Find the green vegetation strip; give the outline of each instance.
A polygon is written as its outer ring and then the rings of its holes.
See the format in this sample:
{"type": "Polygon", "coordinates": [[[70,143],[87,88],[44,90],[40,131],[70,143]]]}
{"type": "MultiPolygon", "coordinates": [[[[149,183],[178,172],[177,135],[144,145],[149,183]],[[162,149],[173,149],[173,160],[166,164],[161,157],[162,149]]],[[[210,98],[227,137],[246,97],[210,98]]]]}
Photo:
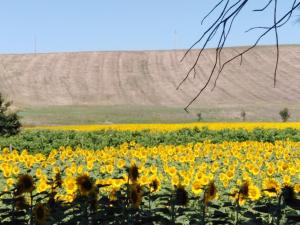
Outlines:
{"type": "Polygon", "coordinates": [[[88,132],[64,131],[24,131],[15,136],[7,137],[0,137],[0,147],[2,148],[12,146],[12,148],[19,150],[27,149],[32,153],[41,152],[47,154],[53,149],[57,149],[61,146],[70,146],[74,148],[78,146],[84,148],[94,150],[112,146],[115,147],[120,145],[125,142],[135,141],[143,146],[156,146],[161,144],[170,145],[181,145],[206,141],[210,141],[213,143],[220,143],[226,141],[234,141],[238,142],[249,141],[274,142],[277,140],[283,140],[300,141],[300,130],[290,128],[281,130],[273,129],[256,129],[249,131],[242,129],[233,130],[227,129],[216,131],[210,130],[206,128],[200,129],[194,128],[196,129],[184,129],[172,132],[152,132],[148,130],[142,131],[117,131],[113,130],[88,132]]]}

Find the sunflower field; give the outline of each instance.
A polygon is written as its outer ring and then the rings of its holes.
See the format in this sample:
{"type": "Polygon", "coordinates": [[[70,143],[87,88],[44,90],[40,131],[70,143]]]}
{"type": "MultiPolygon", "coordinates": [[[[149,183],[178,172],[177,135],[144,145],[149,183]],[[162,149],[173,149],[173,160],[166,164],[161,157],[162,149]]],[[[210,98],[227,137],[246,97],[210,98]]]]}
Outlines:
{"type": "MultiPolygon", "coordinates": [[[[98,149],[96,144],[91,148],[87,148],[80,143],[72,145],[65,144],[47,151],[32,151],[28,149],[14,149],[2,144],[0,156],[0,220],[0,224],[103,224],[254,224],[300,224],[300,142],[286,138],[277,138],[271,141],[250,140],[254,138],[233,140],[213,141],[206,139],[189,141],[182,137],[199,133],[203,130],[176,131],[176,143],[172,135],[173,144],[164,141],[165,136],[153,144],[150,140],[127,138],[122,143],[105,145],[98,149]]],[[[300,132],[296,129],[291,132],[296,137],[300,132]]],[[[287,131],[278,131],[280,137],[287,131]]],[[[135,137],[139,133],[134,133],[131,137],[135,137]]]]}
{"type": "Polygon", "coordinates": [[[109,124],[87,125],[75,125],[53,126],[47,126],[27,127],[26,129],[30,130],[34,129],[35,130],[62,130],[89,131],[106,130],[129,131],[135,131],[150,130],[155,132],[160,131],[168,132],[173,131],[184,129],[192,129],[196,128],[200,129],[205,127],[211,130],[237,129],[241,128],[245,130],[252,130],[256,128],[269,129],[282,129],[291,128],[300,129],[300,122],[287,122],[283,123],[273,122],[200,122],[196,123],[189,123],[167,124],[109,124]]]}

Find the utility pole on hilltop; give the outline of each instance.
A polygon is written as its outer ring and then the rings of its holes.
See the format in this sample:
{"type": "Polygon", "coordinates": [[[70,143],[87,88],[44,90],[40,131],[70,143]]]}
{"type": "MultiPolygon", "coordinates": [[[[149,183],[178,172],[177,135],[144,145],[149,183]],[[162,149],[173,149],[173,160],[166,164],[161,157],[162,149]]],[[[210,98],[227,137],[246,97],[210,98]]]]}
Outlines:
{"type": "Polygon", "coordinates": [[[178,31],[174,30],[174,50],[178,49],[177,48],[177,32],[178,31]]]}
{"type": "Polygon", "coordinates": [[[36,44],[37,40],[36,42],[36,36],[34,36],[34,55],[36,55],[37,47],[37,42],[36,44]]]}

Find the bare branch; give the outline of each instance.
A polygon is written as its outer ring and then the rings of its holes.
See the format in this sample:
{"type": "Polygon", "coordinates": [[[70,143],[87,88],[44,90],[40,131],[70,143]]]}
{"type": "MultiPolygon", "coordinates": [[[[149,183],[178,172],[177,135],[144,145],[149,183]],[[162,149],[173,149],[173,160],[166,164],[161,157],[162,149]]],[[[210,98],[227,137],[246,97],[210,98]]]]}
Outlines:
{"type": "Polygon", "coordinates": [[[205,19],[209,17],[210,16],[212,12],[216,10],[216,7],[217,9],[219,5],[220,6],[223,2],[225,0],[220,0],[222,1],[219,1],[217,5],[215,5],[207,15],[202,19],[201,24],[202,25],[205,19]]]}
{"type": "Polygon", "coordinates": [[[277,18],[277,6],[278,4],[277,0],[275,0],[274,3],[275,4],[274,9],[274,27],[276,42],[276,62],[274,74],[274,88],[276,85],[277,74],[279,59],[279,40],[278,35],[277,18]]]}
{"type": "MultiPolygon", "coordinates": [[[[177,91],[183,83],[187,80],[196,65],[197,65],[200,58],[207,45],[212,39],[222,25],[223,29],[222,35],[223,36],[227,21],[233,18],[233,19],[238,15],[241,10],[246,4],[249,0],[240,0],[238,1],[227,9],[228,3],[229,5],[230,0],[228,0],[223,10],[218,18],[204,33],[199,40],[196,41],[185,53],[181,61],[183,61],[187,55],[195,46],[196,45],[201,42],[206,35],[209,34],[198,55],[194,63],[183,80],[181,81],[177,87],[177,91]],[[240,2],[240,5],[230,14],[226,17],[225,17],[233,8],[239,4],[240,2]]],[[[229,31],[226,35],[225,36],[224,42],[222,46],[222,49],[226,41],[229,32],[230,32],[232,23],[231,23],[229,31]]]]}
{"type": "Polygon", "coordinates": [[[271,4],[273,0],[268,0],[270,1],[266,4],[267,5],[262,8],[260,9],[252,10],[255,12],[260,12],[266,10],[271,4]]]}
{"type": "MultiPolygon", "coordinates": [[[[220,13],[210,26],[205,31],[201,37],[187,50],[181,60],[183,61],[191,50],[202,41],[204,41],[199,51],[193,64],[182,81],[178,85],[177,90],[189,77],[194,70],[194,78],[197,70],[194,68],[197,66],[202,55],[209,42],[213,40],[216,36],[218,39],[218,44],[216,48],[214,64],[213,65],[209,75],[203,87],[198,92],[185,108],[187,112],[189,107],[196,100],[207,87],[209,85],[218,65],[219,69],[216,76],[212,90],[216,87],[217,81],[225,67],[235,59],[240,58],[240,65],[242,65],[243,57],[246,54],[256,47],[263,37],[264,37],[274,29],[275,34],[276,56],[276,62],[274,70],[274,86],[276,85],[280,52],[279,45],[279,38],[278,29],[286,24],[290,19],[293,13],[300,5],[300,0],[295,0],[287,12],[278,18],[278,0],[269,0],[263,8],[254,10],[254,12],[262,12],[269,8],[272,2],[274,2],[273,20],[273,24],[269,26],[260,26],[251,28],[245,31],[248,32],[257,29],[263,29],[262,34],[258,36],[256,40],[252,45],[241,52],[228,59],[224,62],[222,62],[222,52],[233,26],[234,22],[238,16],[250,0],[238,0],[233,3],[229,0],[227,0],[220,13]]],[[[219,0],[218,2],[203,19],[202,22],[220,7],[225,0],[219,0]]]]}
{"type": "MultiPolygon", "coordinates": [[[[228,4],[229,4],[229,0],[227,0],[227,2],[222,12],[217,20],[207,29],[201,37],[201,38],[196,41],[185,53],[181,60],[179,61],[183,61],[187,55],[196,45],[202,41],[202,40],[211,30],[218,22],[222,17],[222,16],[224,13],[226,9],[228,4]]],[[[205,48],[205,45],[204,46],[205,48]]]]}

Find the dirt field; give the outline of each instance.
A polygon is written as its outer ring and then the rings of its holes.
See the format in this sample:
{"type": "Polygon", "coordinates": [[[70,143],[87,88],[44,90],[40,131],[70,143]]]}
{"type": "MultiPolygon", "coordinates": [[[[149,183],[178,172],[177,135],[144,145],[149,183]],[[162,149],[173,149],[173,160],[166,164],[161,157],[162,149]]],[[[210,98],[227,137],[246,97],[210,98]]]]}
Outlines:
{"type": "MultiPolygon", "coordinates": [[[[217,88],[211,93],[211,85],[200,97],[191,108],[191,114],[186,114],[182,109],[197,92],[202,87],[212,65],[215,49],[206,50],[197,70],[196,78],[192,77],[177,91],[176,87],[183,78],[193,62],[195,58],[196,51],[192,52],[186,60],[179,63],[184,51],[103,52],[56,53],[40,54],[0,55],[0,91],[13,101],[20,111],[26,124],[53,124],[123,122],[175,122],[196,121],[196,112],[202,112],[205,120],[213,121],[232,120],[240,120],[240,112],[244,109],[247,113],[248,120],[255,121],[274,121],[279,120],[278,111],[284,107],[288,107],[292,115],[291,120],[296,121],[300,119],[300,46],[281,46],[281,54],[279,67],[277,87],[273,88],[274,55],[276,50],[272,47],[259,47],[251,53],[243,58],[243,64],[238,60],[225,69],[218,82],[217,88]]],[[[224,51],[223,60],[244,48],[229,48],[224,51]]]]}

